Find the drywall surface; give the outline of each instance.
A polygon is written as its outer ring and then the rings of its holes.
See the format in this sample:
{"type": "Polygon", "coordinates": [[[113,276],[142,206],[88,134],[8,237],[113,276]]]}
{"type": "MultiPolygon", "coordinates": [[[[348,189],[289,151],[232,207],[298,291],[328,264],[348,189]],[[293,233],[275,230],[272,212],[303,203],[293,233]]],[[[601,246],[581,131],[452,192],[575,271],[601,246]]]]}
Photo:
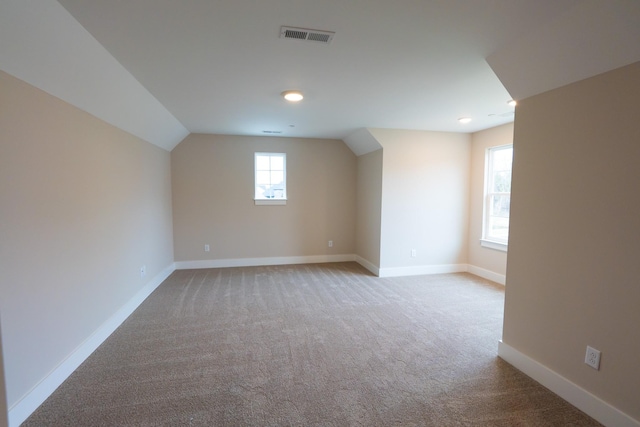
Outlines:
{"type": "Polygon", "coordinates": [[[0,308],[8,405],[10,409],[86,340],[108,319],[144,287],[148,280],[173,263],[170,170],[170,153],[114,127],[4,72],[0,72],[0,255],[0,308]],[[146,276],[141,278],[140,267],[146,265],[146,276]]]}
{"type": "Polygon", "coordinates": [[[177,261],[238,259],[355,254],[356,184],[356,157],[342,140],[331,140],[192,134],[179,144],[171,153],[172,170],[175,255],[177,261]],[[286,205],[264,206],[254,204],[254,152],[286,152],[288,201],[286,205]],[[210,245],[210,252],[204,252],[204,244],[210,245]],[[328,240],[333,240],[333,247],[328,247],[328,240]]]}
{"type": "Polygon", "coordinates": [[[0,69],[29,83],[119,128],[169,151],[188,134],[188,130],[79,23],[56,0],[3,1],[0,16],[0,40],[7,41],[0,44],[0,69]]]}
{"type": "Polygon", "coordinates": [[[357,157],[357,209],[356,232],[356,254],[376,267],[380,268],[380,245],[381,223],[382,184],[383,150],[379,150],[357,157]]]}
{"type": "Polygon", "coordinates": [[[373,137],[368,129],[363,128],[356,131],[344,138],[345,143],[358,157],[378,150],[382,148],[379,142],[373,137]]]}
{"type": "Polygon", "coordinates": [[[471,138],[470,202],[469,225],[468,260],[469,264],[505,277],[506,272],[507,252],[496,250],[480,246],[480,240],[482,236],[485,181],[485,162],[486,150],[491,147],[513,144],[513,122],[501,126],[474,133],[471,138]]]}
{"type": "Polygon", "coordinates": [[[514,154],[510,233],[503,341],[507,344],[632,417],[640,421],[640,372],[638,368],[640,311],[637,306],[640,299],[640,197],[640,122],[640,62],[523,100],[518,105],[514,133],[514,154]],[[602,352],[600,370],[596,371],[584,363],[587,344],[602,352]]]}
{"type": "Polygon", "coordinates": [[[383,154],[381,251],[380,262],[382,268],[392,269],[467,264],[467,241],[469,186],[470,135],[457,133],[381,129],[370,129],[371,134],[383,145],[383,154]],[[411,256],[415,248],[415,257],[411,256]]]}

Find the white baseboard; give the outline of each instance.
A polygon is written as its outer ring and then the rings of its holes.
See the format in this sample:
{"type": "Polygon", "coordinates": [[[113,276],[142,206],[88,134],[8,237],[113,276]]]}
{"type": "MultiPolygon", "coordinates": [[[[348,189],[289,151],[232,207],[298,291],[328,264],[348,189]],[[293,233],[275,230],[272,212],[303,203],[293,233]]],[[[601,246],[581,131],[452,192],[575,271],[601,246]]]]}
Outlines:
{"type": "Polygon", "coordinates": [[[379,268],[369,261],[357,255],[356,254],[355,260],[356,262],[368,270],[372,273],[377,276],[379,276],[379,268]]]}
{"type": "Polygon", "coordinates": [[[500,340],[498,350],[498,355],[507,362],[590,416],[606,426],[627,427],[640,427],[640,421],[636,420],[555,372],[500,340]]]}
{"type": "Polygon", "coordinates": [[[181,261],[175,261],[175,270],[192,269],[242,267],[315,263],[340,262],[355,261],[378,277],[391,277],[469,272],[478,276],[505,285],[505,276],[474,266],[463,264],[431,265],[423,266],[380,268],[369,261],[355,254],[342,254],[340,255],[327,255],[278,257],[224,259],[181,261]]]}
{"type": "Polygon", "coordinates": [[[327,255],[305,256],[277,257],[251,258],[227,259],[200,260],[190,261],[177,261],[175,264],[177,270],[188,269],[218,268],[235,267],[249,267],[254,266],[279,265],[338,262],[356,261],[356,256],[353,254],[342,254],[340,255],[327,255]]]}
{"type": "Polygon", "coordinates": [[[405,276],[422,275],[441,274],[452,273],[467,272],[467,264],[446,264],[444,265],[432,265],[418,266],[402,267],[380,268],[379,271],[379,277],[396,277],[405,276]]]}
{"type": "Polygon", "coordinates": [[[492,271],[488,270],[472,265],[468,265],[468,272],[475,275],[483,278],[500,284],[505,285],[506,281],[505,275],[499,274],[492,271]]]}
{"type": "Polygon", "coordinates": [[[382,269],[360,256],[356,255],[355,261],[377,276],[382,277],[388,277],[414,275],[468,272],[475,275],[500,284],[505,285],[506,281],[505,276],[476,266],[461,264],[410,267],[390,268],[382,269]]]}
{"type": "Polygon", "coordinates": [[[29,417],[65,380],[109,337],[162,282],[176,269],[172,263],[148,282],[137,294],[106,321],[49,374],[43,379],[22,398],[8,410],[9,427],[17,427],[29,417]]]}

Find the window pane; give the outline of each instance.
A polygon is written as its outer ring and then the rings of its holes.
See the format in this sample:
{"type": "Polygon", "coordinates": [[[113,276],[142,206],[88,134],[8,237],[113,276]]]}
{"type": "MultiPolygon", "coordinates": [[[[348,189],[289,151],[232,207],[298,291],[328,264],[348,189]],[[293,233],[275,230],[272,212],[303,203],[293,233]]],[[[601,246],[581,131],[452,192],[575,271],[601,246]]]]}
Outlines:
{"type": "Polygon", "coordinates": [[[510,192],[512,162],[513,150],[511,146],[510,148],[505,148],[492,151],[491,165],[492,169],[492,179],[491,192],[510,192]]]}
{"type": "Polygon", "coordinates": [[[513,155],[513,151],[512,147],[508,148],[500,149],[494,151],[494,159],[493,157],[494,170],[511,170],[512,159],[513,155]]]}
{"type": "Polygon", "coordinates": [[[274,184],[282,184],[284,180],[284,172],[278,171],[275,171],[271,172],[271,183],[274,184]]]}
{"type": "Polygon", "coordinates": [[[273,186],[267,186],[262,194],[262,196],[265,198],[273,198],[274,196],[274,191],[272,187],[273,186]]]}
{"type": "Polygon", "coordinates": [[[485,186],[485,217],[483,237],[490,240],[507,243],[508,239],[510,207],[511,176],[513,152],[513,146],[504,146],[487,149],[487,172],[485,186]]]}
{"type": "Polygon", "coordinates": [[[508,218],[510,211],[510,195],[491,195],[490,215],[508,218]]]}
{"type": "Polygon", "coordinates": [[[504,240],[504,241],[508,240],[509,218],[499,217],[491,217],[489,223],[489,236],[495,239],[504,240]]]}
{"type": "Polygon", "coordinates": [[[284,170],[284,161],[283,157],[279,156],[272,156],[271,159],[271,170],[275,170],[282,171],[284,170]]]}
{"type": "Polygon", "coordinates": [[[286,199],[286,153],[255,153],[255,198],[264,200],[273,199],[286,199]]]}
{"type": "Polygon", "coordinates": [[[256,185],[267,185],[271,184],[271,176],[270,172],[266,171],[257,171],[256,174],[256,185]]]}
{"type": "Polygon", "coordinates": [[[256,155],[256,170],[269,170],[270,168],[270,160],[269,156],[260,155],[256,155]]]}
{"type": "Polygon", "coordinates": [[[493,187],[492,192],[510,192],[511,180],[511,170],[502,170],[500,171],[494,171],[493,180],[493,187]]]}

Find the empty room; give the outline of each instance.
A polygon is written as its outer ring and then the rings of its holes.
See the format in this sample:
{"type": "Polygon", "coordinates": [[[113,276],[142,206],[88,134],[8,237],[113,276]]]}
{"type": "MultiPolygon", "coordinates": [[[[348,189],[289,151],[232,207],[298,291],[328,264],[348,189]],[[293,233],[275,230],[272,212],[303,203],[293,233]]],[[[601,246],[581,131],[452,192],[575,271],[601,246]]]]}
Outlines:
{"type": "Polygon", "coordinates": [[[640,337],[636,330],[640,322],[640,143],[640,3],[636,0],[380,0],[354,1],[216,0],[160,1],[0,0],[0,426],[100,425],[501,426],[640,426],[640,337]]]}

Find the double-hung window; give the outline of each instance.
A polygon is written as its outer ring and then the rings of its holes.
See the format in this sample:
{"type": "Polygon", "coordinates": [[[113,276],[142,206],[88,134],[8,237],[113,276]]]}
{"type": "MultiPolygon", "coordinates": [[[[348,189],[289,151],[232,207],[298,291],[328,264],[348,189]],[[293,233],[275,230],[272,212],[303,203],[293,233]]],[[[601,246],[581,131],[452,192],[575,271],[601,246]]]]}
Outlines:
{"type": "Polygon", "coordinates": [[[286,204],[287,197],[286,186],[286,153],[277,153],[255,152],[255,192],[254,196],[255,204],[286,204]]]}
{"type": "Polygon", "coordinates": [[[511,178],[513,151],[513,145],[506,145],[487,149],[486,156],[485,190],[483,236],[480,243],[484,246],[506,251],[508,242],[511,186],[511,178]]]}

